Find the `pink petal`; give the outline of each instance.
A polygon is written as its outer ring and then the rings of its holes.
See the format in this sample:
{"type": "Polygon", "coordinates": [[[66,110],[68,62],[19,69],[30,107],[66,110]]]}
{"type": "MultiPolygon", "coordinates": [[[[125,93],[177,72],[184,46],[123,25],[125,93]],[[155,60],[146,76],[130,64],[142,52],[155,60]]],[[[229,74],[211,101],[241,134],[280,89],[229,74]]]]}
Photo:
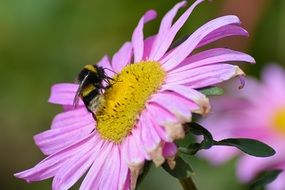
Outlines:
{"type": "Polygon", "coordinates": [[[174,92],[196,103],[201,107],[201,112],[204,113],[208,113],[210,108],[210,106],[208,98],[203,94],[194,89],[192,89],[188,87],[181,85],[169,85],[165,84],[167,85],[163,85],[161,91],[167,91],[174,92]]]}
{"type": "Polygon", "coordinates": [[[258,173],[260,171],[266,168],[266,165],[264,165],[264,161],[261,161],[265,159],[266,158],[258,158],[247,156],[243,156],[239,161],[237,171],[239,179],[243,182],[248,182],[254,178],[258,173]]]}
{"type": "Polygon", "coordinates": [[[143,163],[145,159],[144,158],[143,152],[141,150],[140,145],[137,144],[135,139],[133,135],[131,133],[124,141],[122,145],[122,154],[126,155],[125,156],[126,161],[128,165],[139,165],[143,163]]]}
{"type": "Polygon", "coordinates": [[[209,44],[220,39],[231,36],[246,36],[248,37],[249,35],[247,31],[241,27],[236,25],[227,25],[225,26],[220,28],[213,31],[203,38],[204,39],[200,41],[196,48],[198,48],[209,44]]]}
{"type": "Polygon", "coordinates": [[[111,65],[111,64],[109,60],[108,56],[104,56],[97,64],[97,65],[102,67],[106,69],[104,70],[106,74],[108,77],[112,77],[115,73],[115,72],[112,66],[111,65]]]}
{"type": "Polygon", "coordinates": [[[265,103],[262,95],[264,90],[257,79],[250,77],[246,77],[245,82],[246,84],[242,90],[238,89],[237,87],[239,86],[240,82],[237,80],[231,80],[226,82],[224,86],[225,86],[227,93],[228,96],[225,96],[228,98],[219,99],[216,104],[215,102],[217,101],[212,101],[213,105],[215,104],[215,107],[219,109],[232,109],[232,107],[244,108],[244,106],[248,106],[248,101],[249,101],[255,105],[261,105],[265,103]],[[260,96],[252,96],[252,94],[256,93],[258,91],[260,96]],[[244,99],[248,99],[245,102],[244,99]],[[222,103],[217,103],[220,102],[222,103]]]}
{"type": "Polygon", "coordinates": [[[150,100],[150,102],[152,102],[156,103],[167,110],[175,115],[180,116],[184,117],[182,118],[187,118],[191,119],[192,114],[191,113],[192,110],[197,110],[200,108],[195,104],[193,102],[173,93],[156,93],[150,100]]]}
{"type": "Polygon", "coordinates": [[[98,140],[98,137],[94,136],[94,134],[93,133],[81,141],[66,148],[56,153],[49,156],[32,168],[19,173],[15,174],[16,177],[25,179],[27,182],[38,181],[50,178],[51,177],[55,176],[58,171],[71,159],[75,156],[76,157],[77,157],[84,154],[88,151],[94,147],[94,143],[98,140]]]}
{"type": "Polygon", "coordinates": [[[220,165],[228,161],[238,154],[239,153],[240,153],[239,151],[232,147],[216,147],[214,146],[207,150],[203,150],[198,153],[199,156],[203,158],[207,158],[210,163],[214,165],[220,165]]]}
{"type": "MultiPolygon", "coordinates": [[[[273,93],[278,96],[278,99],[281,100],[285,98],[285,89],[284,85],[285,81],[285,71],[282,67],[275,64],[270,64],[272,65],[268,65],[264,70],[262,74],[262,79],[265,83],[265,84],[267,87],[269,91],[269,88],[271,92],[275,92],[273,93]]],[[[279,101],[277,102],[281,103],[279,101]]]]}
{"type": "Polygon", "coordinates": [[[237,172],[239,179],[243,182],[248,182],[254,178],[258,173],[266,169],[271,168],[275,165],[274,164],[278,163],[281,158],[280,158],[278,154],[275,154],[274,156],[267,158],[263,158],[253,157],[248,155],[244,155],[239,161],[237,167],[237,172]]]}
{"type": "Polygon", "coordinates": [[[141,129],[141,137],[145,150],[149,153],[153,150],[157,148],[160,143],[160,138],[155,129],[149,117],[151,117],[146,113],[148,112],[143,112],[140,117],[141,129]]]}
{"type": "MultiPolygon", "coordinates": [[[[234,103],[230,102],[229,101],[227,105],[229,109],[223,109],[225,110],[218,109],[217,105],[223,107],[221,106],[227,103],[225,102],[220,102],[214,101],[217,99],[213,98],[211,102],[212,102],[212,108],[213,106],[212,112],[209,113],[209,115],[199,122],[202,126],[204,126],[212,133],[216,140],[221,140],[226,138],[235,137],[239,137],[241,136],[236,136],[236,130],[240,130],[241,127],[240,124],[237,125],[239,119],[241,119],[246,116],[244,115],[240,115],[240,113],[238,110],[239,108],[235,106],[237,104],[232,104],[234,103]],[[237,111],[233,110],[233,107],[237,109],[237,111]]],[[[223,99],[225,98],[224,96],[223,99]]]]}
{"type": "MultiPolygon", "coordinates": [[[[139,122],[138,122],[135,127],[132,131],[132,133],[134,137],[135,143],[142,146],[145,146],[143,141],[141,137],[142,135],[142,130],[144,126],[143,127],[143,122],[139,122]]],[[[150,160],[150,157],[146,149],[145,148],[141,148],[141,151],[145,159],[150,160]]],[[[139,120],[141,121],[141,119],[139,120]]]]}
{"type": "Polygon", "coordinates": [[[255,62],[254,58],[247,54],[240,52],[224,48],[216,48],[208,50],[196,54],[189,57],[184,60],[177,68],[170,71],[170,76],[172,72],[173,73],[177,73],[199,67],[207,65],[220,63],[224,62],[235,61],[242,61],[251,63],[255,63],[255,62]]]}
{"type": "Polygon", "coordinates": [[[208,22],[195,31],[188,39],[176,48],[169,54],[161,60],[161,63],[163,63],[162,67],[167,71],[168,71],[174,68],[182,62],[197,46],[202,39],[210,33],[217,29],[227,25],[236,23],[240,23],[240,20],[235,16],[225,16],[218,18],[208,22]]]}
{"type": "Polygon", "coordinates": [[[151,116],[158,125],[163,126],[164,126],[165,123],[174,123],[178,121],[177,119],[172,113],[158,105],[153,103],[148,103],[146,106],[147,111],[149,112],[151,116]]]}
{"type": "Polygon", "coordinates": [[[160,36],[161,37],[157,37],[160,39],[164,32],[167,32],[172,26],[173,20],[177,13],[179,9],[185,6],[187,2],[186,1],[182,1],[178,3],[173,7],[173,8],[166,13],[161,22],[158,34],[158,36],[160,36]]]}
{"type": "Polygon", "coordinates": [[[175,97],[176,96],[172,97],[170,101],[172,101],[174,105],[170,105],[166,102],[164,103],[163,107],[155,102],[151,102],[147,104],[146,108],[148,112],[151,116],[152,120],[160,126],[164,127],[167,135],[167,138],[172,142],[173,140],[183,138],[185,135],[184,130],[182,125],[184,122],[191,121],[191,111],[184,111],[188,105],[188,103],[181,105],[182,101],[176,101],[175,97]],[[187,116],[180,115],[179,111],[180,111],[181,112],[186,112],[187,116]],[[178,111],[172,109],[171,107],[174,107],[174,109],[178,109],[180,110],[178,111]]]}
{"type": "Polygon", "coordinates": [[[125,66],[131,62],[132,52],[132,44],[129,42],[127,42],[123,44],[123,45],[117,53],[115,54],[114,55],[112,59],[112,67],[113,67],[115,72],[120,72],[125,66]]]}
{"type": "Polygon", "coordinates": [[[89,170],[82,183],[80,187],[80,190],[85,190],[98,189],[100,184],[100,180],[102,179],[102,174],[104,173],[105,169],[104,170],[104,165],[108,156],[109,155],[113,145],[113,143],[104,142],[104,145],[102,146],[100,154],[97,154],[97,158],[96,159],[89,170]]]}
{"type": "Polygon", "coordinates": [[[156,132],[162,140],[168,142],[172,142],[171,138],[170,138],[166,132],[165,128],[161,126],[157,123],[156,124],[155,120],[150,113],[146,111],[145,114],[147,118],[148,116],[149,121],[150,119],[151,124],[154,128],[156,131],[156,132]]]}
{"type": "Polygon", "coordinates": [[[80,108],[84,107],[85,106],[81,106],[67,105],[63,105],[62,108],[63,106],[63,111],[68,111],[80,108]]]}
{"type": "Polygon", "coordinates": [[[177,152],[177,147],[175,143],[165,143],[163,147],[163,154],[165,158],[166,156],[166,158],[175,156],[177,152]]]}
{"type": "MultiPolygon", "coordinates": [[[[60,83],[52,86],[51,90],[51,94],[48,101],[51,103],[65,105],[73,105],[74,98],[77,90],[79,86],[78,84],[64,83],[60,83]]],[[[82,101],[80,99],[79,104],[80,105],[84,105],[82,101]]]]}
{"type": "Polygon", "coordinates": [[[128,170],[127,179],[126,177],[125,183],[123,187],[124,188],[120,188],[120,190],[123,189],[121,190],[130,190],[131,188],[131,172],[132,171],[128,170]]]}
{"type": "Polygon", "coordinates": [[[197,68],[183,72],[181,72],[178,74],[174,74],[170,76],[166,79],[166,83],[173,84],[188,84],[186,85],[192,88],[201,88],[219,83],[239,75],[244,75],[243,71],[237,66],[232,65],[228,64],[218,64],[216,65],[211,65],[197,68]]]}
{"type": "Polygon", "coordinates": [[[160,59],[166,52],[171,44],[177,33],[186,21],[196,6],[202,2],[204,1],[202,0],[196,0],[183,14],[173,25],[170,29],[168,29],[175,15],[179,8],[181,8],[185,3],[184,1],[179,3],[173,8],[172,8],[164,19],[160,27],[161,27],[160,31],[159,36],[156,41],[153,49],[150,56],[150,60],[154,60],[156,61],[160,59]]]}
{"type": "Polygon", "coordinates": [[[51,127],[53,129],[64,127],[68,127],[71,125],[82,122],[86,121],[88,123],[95,122],[93,117],[91,113],[87,111],[87,110],[84,105],[84,107],[80,107],[80,108],[67,111],[57,114],[54,118],[52,122],[51,127]]]}
{"type": "Polygon", "coordinates": [[[159,52],[161,50],[160,47],[160,46],[164,39],[165,41],[165,34],[168,32],[172,25],[173,20],[175,16],[180,8],[186,5],[186,1],[182,1],[178,3],[163,17],[163,18],[160,25],[159,31],[155,40],[149,59],[152,60],[159,60],[160,57],[165,53],[167,49],[166,49],[164,53],[163,51],[159,52]]]}
{"type": "Polygon", "coordinates": [[[120,169],[121,165],[120,160],[120,153],[118,147],[119,146],[113,146],[112,150],[111,150],[109,155],[106,160],[104,165],[104,169],[100,182],[99,190],[100,189],[105,190],[103,189],[109,190],[118,189],[120,174],[120,169]]]}
{"type": "Polygon", "coordinates": [[[129,188],[128,188],[130,185],[130,180],[128,178],[129,174],[129,170],[126,162],[124,161],[127,160],[123,157],[127,156],[122,153],[122,149],[120,145],[119,150],[120,148],[120,161],[121,165],[120,170],[120,176],[118,188],[120,190],[129,190],[129,188]]]}
{"type": "Polygon", "coordinates": [[[81,178],[91,165],[97,157],[100,152],[101,148],[102,142],[98,142],[100,143],[95,144],[95,147],[83,155],[78,156],[80,157],[75,157],[68,162],[60,169],[56,175],[53,180],[53,184],[52,186],[54,190],[59,190],[57,189],[63,190],[67,190],[72,186],[81,178]]]}
{"type": "Polygon", "coordinates": [[[138,24],[133,33],[132,38],[132,42],[134,53],[134,61],[135,63],[141,61],[143,56],[144,44],[143,28],[144,24],[152,20],[156,17],[156,12],[153,10],[148,10],[140,20],[138,24]]]}
{"type": "Polygon", "coordinates": [[[151,51],[152,48],[155,40],[156,40],[156,35],[152,35],[154,36],[151,36],[145,39],[144,41],[144,45],[143,56],[142,60],[149,60],[149,58],[151,51]]]}
{"type": "Polygon", "coordinates": [[[45,155],[49,155],[57,152],[64,148],[65,148],[81,140],[90,134],[93,129],[95,128],[94,121],[91,121],[91,123],[86,122],[83,119],[81,123],[76,123],[67,127],[52,129],[46,131],[36,135],[34,137],[35,142],[40,149],[45,155]]]}

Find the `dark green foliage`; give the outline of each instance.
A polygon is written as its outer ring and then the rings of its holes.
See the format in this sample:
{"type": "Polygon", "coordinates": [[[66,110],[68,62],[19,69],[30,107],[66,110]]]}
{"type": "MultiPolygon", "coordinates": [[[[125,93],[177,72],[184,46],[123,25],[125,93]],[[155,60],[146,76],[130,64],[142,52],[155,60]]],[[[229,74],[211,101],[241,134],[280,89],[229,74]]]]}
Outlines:
{"type": "Polygon", "coordinates": [[[275,154],[275,150],[269,146],[257,140],[244,138],[239,138],[235,139],[231,138],[229,139],[225,139],[221,141],[215,142],[215,145],[229,146],[233,146],[250,155],[258,157],[267,157],[272,156],[275,154]]]}
{"type": "Polygon", "coordinates": [[[279,175],[282,171],[283,170],[276,170],[266,171],[262,173],[263,174],[250,185],[249,190],[260,190],[262,189],[267,185],[274,181],[279,175]]]}
{"type": "Polygon", "coordinates": [[[219,141],[215,141],[212,136],[210,132],[202,126],[196,123],[193,122],[185,124],[185,127],[189,127],[188,132],[194,135],[197,136],[203,135],[203,139],[199,144],[198,142],[194,142],[190,144],[186,147],[179,147],[179,149],[182,153],[187,154],[193,155],[195,154],[200,150],[204,149],[208,149],[215,145],[218,146],[232,146],[237,148],[247,154],[258,157],[267,157],[272,156],[275,154],[275,150],[268,145],[265,144],[257,140],[245,138],[232,138],[226,139],[219,141]]]}
{"type": "Polygon", "coordinates": [[[162,165],[165,171],[166,171],[171,175],[176,178],[181,179],[187,178],[194,174],[194,172],[190,165],[181,158],[182,157],[177,156],[175,159],[175,161],[176,163],[174,168],[172,170],[169,166],[168,163],[165,163],[162,165]]]}

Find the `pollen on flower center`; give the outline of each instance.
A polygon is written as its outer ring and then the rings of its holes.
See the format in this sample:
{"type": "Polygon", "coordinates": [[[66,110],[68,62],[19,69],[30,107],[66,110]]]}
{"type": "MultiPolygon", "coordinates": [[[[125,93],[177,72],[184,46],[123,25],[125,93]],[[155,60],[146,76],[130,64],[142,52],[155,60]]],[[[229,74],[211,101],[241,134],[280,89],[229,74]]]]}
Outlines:
{"type": "Polygon", "coordinates": [[[285,108],[278,110],[275,114],[273,118],[273,125],[277,130],[283,134],[285,134],[285,108]]]}
{"type": "Polygon", "coordinates": [[[140,113],[144,108],[146,102],[151,95],[156,92],[163,82],[166,74],[164,70],[163,71],[158,62],[140,62],[135,64],[131,64],[125,67],[120,73],[116,75],[111,83],[110,87],[105,91],[104,96],[104,100],[99,108],[96,113],[97,126],[96,129],[104,139],[112,141],[116,143],[120,143],[125,137],[129,135],[132,129],[135,125],[138,117],[140,113]]]}

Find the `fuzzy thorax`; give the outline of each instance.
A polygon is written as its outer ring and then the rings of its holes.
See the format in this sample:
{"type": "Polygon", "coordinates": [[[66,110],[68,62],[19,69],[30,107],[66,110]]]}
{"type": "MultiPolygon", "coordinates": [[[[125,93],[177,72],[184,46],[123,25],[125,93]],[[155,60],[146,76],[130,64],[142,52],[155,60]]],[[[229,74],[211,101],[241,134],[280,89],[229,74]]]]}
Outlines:
{"type": "Polygon", "coordinates": [[[107,140],[117,143],[120,143],[124,138],[130,134],[132,129],[135,125],[139,117],[140,113],[144,108],[146,103],[150,96],[158,90],[162,84],[166,75],[165,71],[161,68],[159,63],[155,62],[139,62],[141,63],[131,64],[125,67],[120,73],[116,75],[111,83],[110,87],[105,91],[104,96],[104,100],[101,106],[96,112],[97,126],[96,128],[102,137],[107,140]]]}

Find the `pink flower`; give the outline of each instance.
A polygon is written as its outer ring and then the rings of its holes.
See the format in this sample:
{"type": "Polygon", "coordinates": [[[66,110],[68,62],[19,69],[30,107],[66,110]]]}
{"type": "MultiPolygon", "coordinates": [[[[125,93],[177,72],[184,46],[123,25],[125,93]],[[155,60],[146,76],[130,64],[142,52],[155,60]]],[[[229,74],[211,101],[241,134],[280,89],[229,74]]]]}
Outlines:
{"type": "Polygon", "coordinates": [[[208,99],[195,89],[213,85],[237,76],[245,75],[238,66],[227,64],[227,62],[236,61],[255,62],[252,57],[243,53],[223,48],[217,48],[193,54],[193,50],[225,37],[235,35],[248,36],[247,32],[239,26],[241,21],[235,16],[224,16],[213,20],[200,27],[182,43],[176,47],[169,49],[177,33],[186,21],[195,7],[203,1],[198,0],[190,7],[172,24],[177,11],[187,3],[183,1],[178,3],[166,14],[162,20],[158,34],[144,39],[143,30],[144,24],[155,18],[157,14],[152,10],[148,11],[140,20],[133,33],[131,42],[126,42],[113,57],[110,61],[106,55],[97,64],[105,69],[108,76],[114,78],[111,86],[105,91],[103,104],[96,112],[96,122],[80,100],[78,108],[73,107],[73,99],[78,88],[78,84],[57,84],[52,87],[49,102],[62,105],[65,111],[57,115],[52,122],[51,129],[39,134],[34,137],[36,144],[47,157],[31,169],[15,174],[18,177],[30,182],[42,180],[53,177],[53,190],[61,190],[68,189],[86,173],[87,174],[82,183],[80,189],[84,190],[107,189],[134,189],[137,178],[146,160],[152,160],[158,167],[166,160],[171,164],[176,153],[176,146],[172,141],[184,137],[183,123],[191,120],[192,113],[206,114],[210,108],[208,99]]]}
{"type": "MultiPolygon", "coordinates": [[[[218,140],[226,138],[239,138],[244,137],[257,139],[270,145],[276,150],[276,154],[272,157],[266,158],[258,158],[246,155],[242,155],[237,164],[237,174],[242,182],[248,182],[253,179],[260,172],[267,169],[272,169],[276,168],[285,169],[285,84],[285,70],[276,65],[269,65],[264,71],[262,75],[262,81],[260,82],[254,79],[248,79],[247,84],[244,89],[238,92],[233,89],[229,89],[226,96],[216,98],[212,100],[213,113],[210,113],[208,117],[201,121],[201,124],[206,127],[212,132],[214,137],[218,140]]],[[[220,164],[238,154],[239,151],[228,147],[214,147],[209,150],[201,153],[202,156],[206,157],[215,164],[220,164]]],[[[267,189],[274,190],[284,190],[285,184],[285,175],[283,171],[274,182],[268,185],[267,189]]]]}

